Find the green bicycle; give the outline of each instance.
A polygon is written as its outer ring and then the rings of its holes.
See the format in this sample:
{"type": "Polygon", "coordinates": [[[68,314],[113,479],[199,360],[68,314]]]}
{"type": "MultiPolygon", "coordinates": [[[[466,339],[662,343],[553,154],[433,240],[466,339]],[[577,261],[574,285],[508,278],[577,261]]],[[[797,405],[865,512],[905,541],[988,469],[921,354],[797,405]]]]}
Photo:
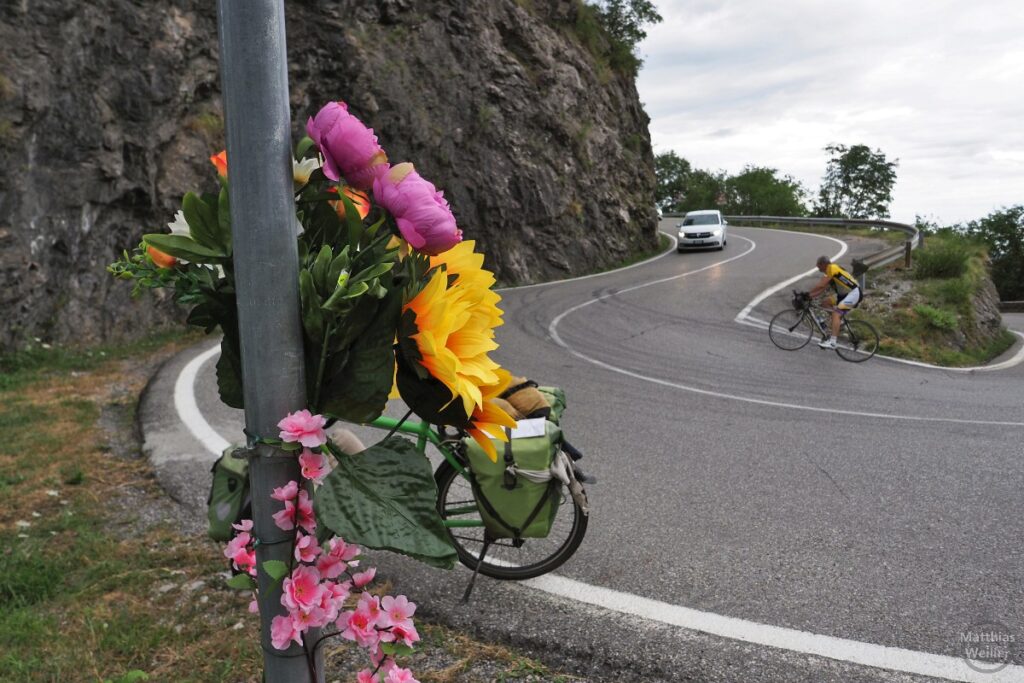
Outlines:
{"type": "Polygon", "coordinates": [[[438,491],[437,509],[462,564],[489,577],[506,580],[525,580],[553,571],[569,559],[581,544],[587,529],[588,513],[585,493],[581,489],[571,492],[562,484],[558,494],[559,509],[550,532],[545,538],[513,539],[491,537],[479,513],[467,464],[466,449],[460,434],[436,430],[426,423],[381,416],[369,425],[416,436],[415,445],[418,451],[426,457],[427,444],[431,444],[444,456],[433,474],[438,491]]]}
{"type": "MultiPolygon", "coordinates": [[[[807,293],[793,290],[793,307],[782,311],[774,316],[769,325],[769,337],[778,348],[791,351],[803,348],[817,332],[823,340],[830,336],[828,317],[832,311],[815,305],[807,293]]],[[[858,319],[851,319],[846,315],[842,315],[839,334],[835,351],[843,359],[852,362],[864,362],[876,354],[880,342],[878,333],[872,325],[866,321],[858,319]]]]}

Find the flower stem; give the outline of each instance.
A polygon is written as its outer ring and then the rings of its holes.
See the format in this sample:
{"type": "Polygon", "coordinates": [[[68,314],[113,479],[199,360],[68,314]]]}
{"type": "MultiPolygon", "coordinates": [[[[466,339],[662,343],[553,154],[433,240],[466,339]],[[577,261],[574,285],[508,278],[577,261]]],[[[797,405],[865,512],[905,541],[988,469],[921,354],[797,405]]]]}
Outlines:
{"type": "Polygon", "coordinates": [[[313,401],[313,408],[315,412],[321,413],[320,400],[323,378],[325,372],[328,343],[330,337],[334,330],[333,324],[328,324],[325,329],[322,344],[313,401]]]}

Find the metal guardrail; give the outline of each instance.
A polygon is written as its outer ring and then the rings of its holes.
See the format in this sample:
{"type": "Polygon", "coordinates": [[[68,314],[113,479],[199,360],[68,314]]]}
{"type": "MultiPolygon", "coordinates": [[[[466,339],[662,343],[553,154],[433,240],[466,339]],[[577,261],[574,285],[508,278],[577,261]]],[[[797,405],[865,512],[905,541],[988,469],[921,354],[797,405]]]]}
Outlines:
{"type": "Polygon", "coordinates": [[[999,305],[1000,311],[1005,313],[1014,312],[1024,312],[1024,301],[1001,301],[999,305]]]}
{"type": "MultiPolygon", "coordinates": [[[[908,235],[904,243],[869,255],[862,259],[853,261],[854,275],[860,279],[863,285],[863,273],[869,269],[881,266],[903,258],[909,268],[911,251],[919,247],[923,241],[923,236],[917,228],[911,225],[887,220],[802,217],[758,216],[724,216],[731,224],[780,224],[813,227],[866,227],[900,231],[908,235]]],[[[663,218],[681,217],[685,214],[664,214],[663,218]]]]}

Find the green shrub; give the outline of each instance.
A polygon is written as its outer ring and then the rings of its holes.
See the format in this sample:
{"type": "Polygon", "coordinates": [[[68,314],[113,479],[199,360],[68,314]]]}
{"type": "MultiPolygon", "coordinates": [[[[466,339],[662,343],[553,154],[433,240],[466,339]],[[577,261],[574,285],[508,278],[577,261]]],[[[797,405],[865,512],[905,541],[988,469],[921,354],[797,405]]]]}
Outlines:
{"type": "Polygon", "coordinates": [[[958,320],[956,315],[948,311],[943,310],[924,304],[914,305],[914,311],[919,317],[924,319],[931,327],[942,330],[955,330],[958,326],[958,320]]]}
{"type": "Polygon", "coordinates": [[[971,253],[965,246],[957,241],[941,241],[929,243],[923,248],[915,252],[914,277],[919,279],[930,278],[958,278],[966,273],[971,253]]]}
{"type": "Polygon", "coordinates": [[[961,277],[946,280],[938,284],[937,293],[944,303],[956,306],[965,304],[969,302],[973,288],[971,283],[967,278],[961,277]]]}

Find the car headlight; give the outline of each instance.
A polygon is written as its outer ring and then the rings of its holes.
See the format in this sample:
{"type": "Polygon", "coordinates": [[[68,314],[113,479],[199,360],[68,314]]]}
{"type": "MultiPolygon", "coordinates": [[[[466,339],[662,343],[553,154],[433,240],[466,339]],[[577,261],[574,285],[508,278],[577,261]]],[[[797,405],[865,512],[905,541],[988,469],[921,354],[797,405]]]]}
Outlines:
{"type": "Polygon", "coordinates": [[[712,231],[713,236],[719,236],[723,233],[721,228],[717,228],[712,231]]]}

